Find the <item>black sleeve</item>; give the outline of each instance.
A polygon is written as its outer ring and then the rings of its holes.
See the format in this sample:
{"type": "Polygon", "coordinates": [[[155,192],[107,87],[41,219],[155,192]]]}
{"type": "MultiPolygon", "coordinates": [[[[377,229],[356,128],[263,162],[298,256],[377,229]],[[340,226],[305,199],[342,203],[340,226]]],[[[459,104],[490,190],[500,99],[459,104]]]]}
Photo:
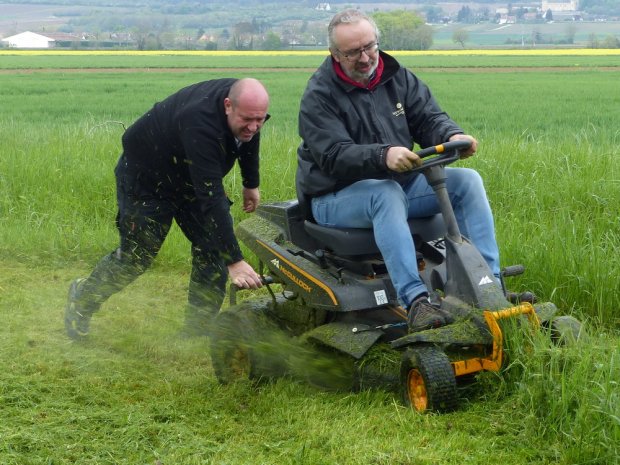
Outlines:
{"type": "Polygon", "coordinates": [[[439,144],[448,140],[452,135],[463,133],[463,131],[439,106],[427,85],[410,72],[407,72],[407,84],[408,88],[407,97],[407,109],[408,123],[413,140],[419,144],[422,148],[439,144]]]}

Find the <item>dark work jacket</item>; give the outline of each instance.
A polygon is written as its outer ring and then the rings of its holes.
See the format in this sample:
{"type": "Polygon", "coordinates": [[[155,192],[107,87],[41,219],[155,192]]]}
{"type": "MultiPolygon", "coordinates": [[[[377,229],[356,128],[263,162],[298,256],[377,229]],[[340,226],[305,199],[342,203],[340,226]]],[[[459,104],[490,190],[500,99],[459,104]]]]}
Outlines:
{"type": "Polygon", "coordinates": [[[425,84],[388,54],[380,52],[384,62],[384,70],[379,84],[372,90],[357,87],[345,82],[337,76],[333,68],[331,56],[326,59],[310,79],[300,104],[299,121],[299,131],[302,141],[298,149],[297,189],[299,195],[307,199],[336,191],[361,179],[394,179],[403,185],[416,174],[398,173],[387,169],[385,155],[389,146],[402,146],[412,149],[414,142],[424,148],[444,142],[454,134],[463,133],[462,129],[441,110],[425,84]]]}
{"type": "Polygon", "coordinates": [[[255,135],[252,140],[237,147],[234,137],[227,123],[224,105],[224,100],[236,79],[218,79],[197,83],[184,88],[155,105],[126,130],[122,138],[123,152],[121,159],[126,169],[136,172],[141,195],[165,199],[191,199],[199,202],[203,222],[214,233],[213,242],[220,244],[227,265],[243,258],[234,233],[229,201],[223,188],[223,178],[233,168],[235,161],[239,162],[243,187],[256,189],[259,185],[259,134],[255,135]]]}

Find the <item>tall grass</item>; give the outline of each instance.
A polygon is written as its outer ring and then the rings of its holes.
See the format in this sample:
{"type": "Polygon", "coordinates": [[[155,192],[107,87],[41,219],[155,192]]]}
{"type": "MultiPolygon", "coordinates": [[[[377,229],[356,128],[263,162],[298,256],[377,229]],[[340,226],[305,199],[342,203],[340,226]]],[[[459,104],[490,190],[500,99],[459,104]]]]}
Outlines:
{"type": "MultiPolygon", "coordinates": [[[[550,347],[545,336],[514,330],[508,347],[509,365],[501,377],[490,373],[462,392],[461,410],[452,414],[419,416],[401,406],[396,392],[326,393],[288,379],[257,388],[246,383],[219,387],[212,374],[206,341],[178,339],[188,278],[188,244],[176,228],[170,235],[153,269],[124,292],[113,296],[93,321],[93,336],[85,344],[73,344],[65,338],[61,320],[67,285],[74,277],[88,272],[98,258],[116,245],[113,167],[119,154],[121,131],[154,102],[191,82],[229,74],[225,71],[185,71],[177,73],[45,73],[0,75],[0,253],[0,340],[0,464],[134,464],[138,463],[221,464],[436,464],[620,464],[619,360],[618,355],[620,172],[617,164],[620,110],[616,89],[617,72],[594,70],[567,74],[533,70],[527,73],[423,72],[442,106],[481,142],[478,155],[461,163],[481,171],[493,207],[503,264],[524,263],[527,273],[509,284],[517,290],[528,289],[584,320],[590,336],[574,347],[550,347]]],[[[263,79],[272,96],[271,119],[262,132],[262,201],[293,199],[298,101],[311,71],[237,72],[263,79]]],[[[235,170],[226,180],[236,222],[242,219],[239,175],[235,170]]]]}
{"type": "MultiPolygon", "coordinates": [[[[565,309],[617,325],[618,291],[614,278],[620,274],[618,228],[620,188],[616,159],[619,135],[614,121],[620,120],[620,106],[615,95],[615,73],[596,71],[567,74],[547,72],[515,73],[422,73],[444,107],[469,132],[481,140],[480,154],[461,165],[474,167],[483,174],[495,216],[504,265],[521,261],[529,270],[521,285],[557,302],[565,309]]],[[[115,200],[112,170],[120,151],[120,137],[125,127],[152,104],[180,87],[202,79],[223,76],[222,72],[188,72],[179,74],[86,74],[3,76],[2,98],[13,111],[0,116],[2,136],[2,233],[0,256],[39,260],[71,261],[79,257],[92,262],[105,250],[114,246],[117,237],[113,227],[115,200]]],[[[264,201],[294,198],[295,151],[299,141],[296,131],[298,103],[310,71],[252,73],[264,80],[272,95],[271,118],[264,130],[262,149],[262,196],[264,201]]],[[[187,243],[174,233],[159,259],[165,262],[187,262],[187,243]]],[[[228,193],[239,205],[239,176],[233,173],[227,180],[228,193]]],[[[236,206],[233,210],[236,221],[245,215],[236,206]]]]}
{"type": "Polygon", "coordinates": [[[620,378],[620,365],[617,342],[607,334],[594,334],[594,327],[590,325],[583,326],[577,340],[568,338],[556,345],[549,345],[549,334],[547,330],[535,331],[513,321],[503,324],[507,344],[506,351],[509,362],[503,373],[501,383],[505,383],[505,390],[499,389],[494,392],[513,397],[516,408],[525,413],[526,427],[538,435],[544,448],[545,441],[562,435],[565,449],[562,453],[562,463],[617,463],[620,440],[620,392],[618,382],[620,378]]]}

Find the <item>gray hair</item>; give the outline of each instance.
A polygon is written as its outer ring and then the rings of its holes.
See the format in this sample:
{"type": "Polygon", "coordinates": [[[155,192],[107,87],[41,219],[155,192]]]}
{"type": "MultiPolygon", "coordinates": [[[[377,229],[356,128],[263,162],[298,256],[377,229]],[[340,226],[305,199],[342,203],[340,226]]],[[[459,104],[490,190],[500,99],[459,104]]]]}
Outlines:
{"type": "Polygon", "coordinates": [[[354,24],[364,20],[370,23],[375,30],[376,40],[379,41],[380,33],[375,21],[369,16],[357,9],[346,9],[336,14],[329,23],[328,30],[328,37],[329,49],[333,52],[337,50],[333,35],[334,30],[338,25],[345,24],[354,24]]]}

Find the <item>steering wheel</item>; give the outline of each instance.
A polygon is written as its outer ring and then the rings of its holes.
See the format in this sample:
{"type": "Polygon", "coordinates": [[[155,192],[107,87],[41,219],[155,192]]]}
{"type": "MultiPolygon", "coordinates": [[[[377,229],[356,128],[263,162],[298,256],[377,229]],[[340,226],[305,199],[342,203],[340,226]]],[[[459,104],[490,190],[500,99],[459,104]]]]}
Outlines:
{"type": "Polygon", "coordinates": [[[416,153],[421,159],[432,155],[439,155],[437,156],[423,161],[422,165],[411,170],[411,172],[420,172],[426,169],[434,166],[450,164],[460,159],[459,150],[468,150],[471,146],[471,142],[468,140],[454,140],[438,145],[425,148],[414,153],[416,153]]]}

